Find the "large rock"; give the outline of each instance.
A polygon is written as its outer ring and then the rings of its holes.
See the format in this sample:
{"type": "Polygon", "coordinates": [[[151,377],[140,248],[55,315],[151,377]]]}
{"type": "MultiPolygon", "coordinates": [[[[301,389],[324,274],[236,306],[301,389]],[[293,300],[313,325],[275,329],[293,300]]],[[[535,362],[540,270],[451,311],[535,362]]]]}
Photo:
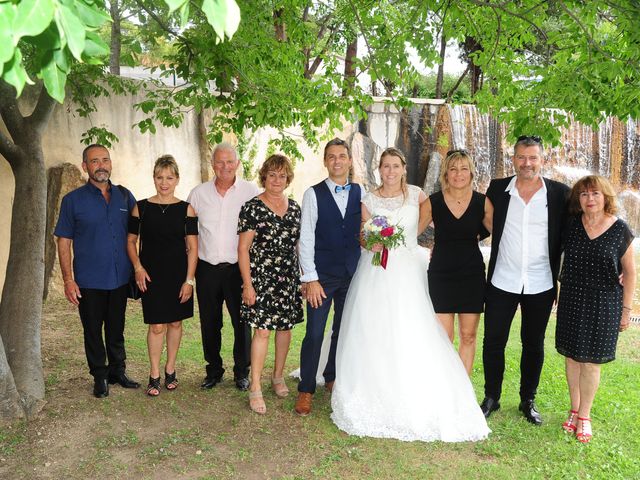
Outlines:
{"type": "Polygon", "coordinates": [[[57,260],[57,253],[55,241],[53,234],[58,218],[62,198],[69,192],[83,185],[85,181],[79,168],[69,163],[66,163],[50,168],[47,173],[47,212],[46,227],[45,250],[45,280],[43,297],[46,300],[50,287],[60,292],[64,292],[64,287],[61,274],[57,260]]]}

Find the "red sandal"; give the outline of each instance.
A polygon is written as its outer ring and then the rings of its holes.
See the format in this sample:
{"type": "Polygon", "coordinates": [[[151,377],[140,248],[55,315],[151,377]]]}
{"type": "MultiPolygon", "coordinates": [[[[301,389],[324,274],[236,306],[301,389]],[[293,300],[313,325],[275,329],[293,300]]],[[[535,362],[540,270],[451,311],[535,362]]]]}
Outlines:
{"type": "Polygon", "coordinates": [[[563,430],[567,433],[574,434],[576,433],[577,429],[577,422],[575,423],[573,422],[577,420],[578,411],[572,410],[570,410],[569,415],[567,419],[562,425],[563,430]]]}
{"type": "Polygon", "coordinates": [[[592,434],[591,419],[587,418],[578,417],[578,421],[582,423],[582,432],[576,434],[576,439],[580,442],[584,444],[589,443],[592,438],[592,434]]]}

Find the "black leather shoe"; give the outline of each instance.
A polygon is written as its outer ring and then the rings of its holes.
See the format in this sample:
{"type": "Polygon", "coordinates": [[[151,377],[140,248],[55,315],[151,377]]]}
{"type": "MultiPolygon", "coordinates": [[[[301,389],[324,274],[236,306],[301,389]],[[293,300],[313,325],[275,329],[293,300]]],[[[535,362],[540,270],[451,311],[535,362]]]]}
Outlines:
{"type": "Polygon", "coordinates": [[[214,377],[206,376],[208,377],[205,377],[200,387],[203,389],[211,389],[221,382],[222,378],[222,376],[214,377]]]}
{"type": "Polygon", "coordinates": [[[524,415],[527,421],[537,426],[541,426],[543,422],[541,416],[537,410],[533,400],[523,400],[519,405],[519,409],[524,415]]]}
{"type": "Polygon", "coordinates": [[[246,377],[237,377],[233,380],[235,381],[236,388],[241,391],[247,391],[249,387],[250,383],[248,378],[246,377]]]}
{"type": "Polygon", "coordinates": [[[141,384],[127,377],[127,376],[124,372],[116,375],[110,375],[108,381],[109,384],[118,384],[124,388],[139,388],[141,384]]]}
{"type": "Polygon", "coordinates": [[[489,418],[492,413],[500,409],[500,405],[499,401],[494,399],[490,397],[485,397],[480,405],[480,407],[485,418],[489,418]]]}
{"type": "Polygon", "coordinates": [[[109,394],[109,387],[107,379],[96,379],[94,382],[93,395],[97,398],[106,398],[109,394]]]}

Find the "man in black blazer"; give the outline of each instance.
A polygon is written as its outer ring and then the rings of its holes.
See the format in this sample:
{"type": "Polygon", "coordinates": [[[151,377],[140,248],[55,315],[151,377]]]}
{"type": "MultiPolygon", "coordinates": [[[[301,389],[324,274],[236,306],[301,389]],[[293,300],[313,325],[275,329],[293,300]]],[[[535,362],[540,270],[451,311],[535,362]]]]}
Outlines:
{"type": "Polygon", "coordinates": [[[504,353],[512,321],[518,306],[521,310],[521,339],[522,343],[520,397],[519,409],[530,423],[541,426],[542,420],[535,406],[534,401],[544,360],[544,337],[552,306],[556,297],[556,287],[561,255],[561,236],[567,213],[567,202],[570,189],[564,184],[542,177],[541,172],[544,160],[541,138],[534,136],[522,136],[516,141],[512,161],[517,175],[508,178],[492,180],[486,194],[494,207],[491,255],[488,270],[483,348],[483,357],[485,381],[485,398],[480,406],[486,418],[499,408],[505,364],[504,353]]]}

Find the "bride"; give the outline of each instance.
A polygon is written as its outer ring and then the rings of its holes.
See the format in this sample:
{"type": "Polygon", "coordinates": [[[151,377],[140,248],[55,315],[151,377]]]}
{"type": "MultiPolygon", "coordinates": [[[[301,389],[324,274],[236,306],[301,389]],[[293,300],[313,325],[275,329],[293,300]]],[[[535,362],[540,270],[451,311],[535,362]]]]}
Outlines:
{"type": "Polygon", "coordinates": [[[346,299],[336,359],[337,371],[332,397],[332,420],[342,430],[353,435],[425,441],[439,440],[449,442],[474,441],[486,438],[490,431],[476,400],[469,378],[459,356],[437,319],[428,293],[427,280],[427,252],[417,245],[420,205],[427,198],[420,188],[405,183],[406,162],[400,150],[388,148],[382,154],[378,167],[383,185],[363,198],[362,215],[363,223],[373,215],[385,215],[392,224],[403,226],[406,246],[390,250],[386,269],[371,264],[373,251],[363,251],[346,299]]]}

